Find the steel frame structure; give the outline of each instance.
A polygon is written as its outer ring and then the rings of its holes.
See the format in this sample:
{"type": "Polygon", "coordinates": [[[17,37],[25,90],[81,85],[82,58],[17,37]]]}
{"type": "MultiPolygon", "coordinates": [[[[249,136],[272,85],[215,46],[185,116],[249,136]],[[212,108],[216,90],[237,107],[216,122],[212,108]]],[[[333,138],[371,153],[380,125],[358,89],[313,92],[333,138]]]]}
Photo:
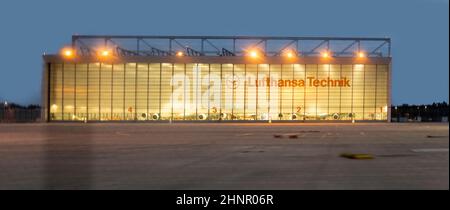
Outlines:
{"type": "Polygon", "coordinates": [[[321,52],[325,50],[329,52],[332,57],[354,57],[356,52],[365,52],[367,57],[372,57],[391,58],[391,38],[385,38],[340,37],[287,37],[265,36],[134,36],[100,35],[74,35],[72,38],[72,47],[79,54],[83,56],[92,56],[100,48],[106,48],[111,50],[115,56],[175,56],[177,52],[181,52],[186,56],[244,56],[249,49],[256,49],[261,52],[264,56],[281,56],[283,52],[288,49],[297,54],[297,56],[308,57],[320,56],[321,52]]]}

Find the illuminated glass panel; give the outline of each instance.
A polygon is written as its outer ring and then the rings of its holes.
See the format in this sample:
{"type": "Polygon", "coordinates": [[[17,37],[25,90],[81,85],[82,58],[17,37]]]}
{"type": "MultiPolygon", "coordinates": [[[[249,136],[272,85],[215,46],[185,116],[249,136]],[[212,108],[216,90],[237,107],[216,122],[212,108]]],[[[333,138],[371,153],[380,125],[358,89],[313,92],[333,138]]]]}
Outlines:
{"type": "Polygon", "coordinates": [[[221,79],[222,83],[221,88],[221,119],[224,120],[232,120],[234,119],[233,112],[233,106],[234,102],[233,97],[233,64],[222,64],[222,70],[221,79]]]}
{"type": "Polygon", "coordinates": [[[317,97],[318,93],[317,90],[317,86],[314,86],[314,80],[318,77],[318,73],[317,69],[318,65],[313,64],[309,64],[307,65],[306,66],[306,79],[305,84],[306,82],[305,95],[305,119],[308,120],[316,120],[317,118],[317,97]]]}
{"type": "Polygon", "coordinates": [[[210,109],[209,111],[211,120],[218,120],[220,119],[221,107],[221,64],[210,64],[210,72],[211,72],[209,76],[209,105],[210,109]]]}
{"type": "Polygon", "coordinates": [[[364,103],[364,120],[375,120],[376,115],[375,114],[375,108],[376,80],[376,66],[374,65],[365,65],[364,72],[364,103]]]}
{"type": "Polygon", "coordinates": [[[192,93],[191,79],[193,74],[194,69],[198,68],[196,64],[188,64],[186,70],[184,64],[174,64],[174,70],[173,77],[171,83],[173,90],[172,98],[171,100],[173,104],[173,120],[184,120],[186,114],[186,119],[195,120],[195,105],[193,104],[191,99],[192,93]]]}
{"type": "Polygon", "coordinates": [[[112,120],[112,69],[112,65],[110,64],[103,63],[101,64],[100,77],[100,120],[112,120]]]}
{"type": "Polygon", "coordinates": [[[50,88],[49,86],[50,90],[49,98],[50,96],[49,105],[50,114],[49,119],[52,120],[62,120],[63,100],[63,68],[63,64],[51,64],[50,69],[50,88]]]}
{"type": "Polygon", "coordinates": [[[125,112],[124,98],[125,94],[124,95],[125,87],[125,71],[124,64],[114,64],[112,68],[112,120],[125,120],[124,114],[125,112]]]}
{"type": "Polygon", "coordinates": [[[317,110],[316,108],[317,118],[320,120],[326,120],[330,119],[329,112],[329,84],[330,84],[328,79],[329,77],[330,66],[329,64],[326,64],[322,65],[318,65],[318,70],[316,79],[313,84],[313,85],[317,87],[317,110]]]}
{"type": "Polygon", "coordinates": [[[63,90],[63,120],[67,120],[71,121],[76,119],[75,114],[75,64],[70,64],[66,63],[63,67],[64,68],[63,73],[63,85],[64,83],[63,90]]]}
{"type": "Polygon", "coordinates": [[[256,116],[257,94],[257,88],[256,84],[257,80],[257,65],[255,64],[246,64],[246,80],[244,84],[246,98],[245,103],[245,120],[256,120],[256,116]]]}
{"type": "Polygon", "coordinates": [[[209,99],[210,91],[209,87],[210,81],[209,83],[210,77],[209,78],[210,73],[209,64],[199,64],[199,69],[197,81],[197,94],[196,98],[197,116],[197,120],[208,120],[210,115],[209,110],[209,104],[210,106],[209,99]]]}
{"type": "Polygon", "coordinates": [[[284,64],[286,65],[282,65],[282,69],[280,73],[280,75],[281,85],[279,81],[278,87],[279,85],[280,99],[280,110],[281,116],[278,116],[280,120],[292,120],[294,112],[293,107],[294,104],[293,95],[295,89],[304,88],[302,87],[298,87],[298,80],[304,78],[295,78],[294,75],[294,65],[292,64],[284,64]]]}
{"type": "Polygon", "coordinates": [[[388,104],[388,66],[386,65],[377,65],[377,69],[376,88],[376,105],[375,110],[376,116],[376,120],[387,120],[387,113],[389,105],[388,104]]]}
{"type": "Polygon", "coordinates": [[[96,121],[100,120],[100,102],[100,67],[101,63],[90,63],[88,66],[88,120],[92,120],[96,121]]]}
{"type": "Polygon", "coordinates": [[[172,108],[173,104],[172,99],[172,92],[173,88],[172,84],[173,72],[173,65],[169,63],[162,63],[161,76],[161,114],[160,116],[161,120],[169,120],[173,119],[172,116],[172,108]]]}
{"type": "Polygon", "coordinates": [[[330,65],[329,74],[329,79],[334,82],[329,83],[329,95],[328,97],[329,101],[328,114],[327,119],[332,120],[340,120],[341,118],[340,103],[341,96],[341,92],[342,88],[351,88],[349,87],[344,87],[340,86],[339,81],[342,79],[341,74],[341,65],[330,65]]]}
{"type": "Polygon", "coordinates": [[[149,68],[148,64],[144,63],[138,63],[137,69],[136,82],[136,110],[137,120],[147,120],[149,116],[148,115],[148,100],[149,78],[149,73],[148,68],[149,68]]]}
{"type": "Polygon", "coordinates": [[[360,64],[355,64],[357,65],[353,65],[353,113],[355,114],[354,119],[357,120],[363,120],[364,104],[364,65],[360,64]]]}
{"type": "Polygon", "coordinates": [[[75,111],[76,115],[75,120],[79,120],[82,121],[87,120],[87,87],[88,89],[87,80],[87,64],[76,64],[76,76],[75,81],[76,79],[75,100],[75,111]]]}
{"type": "Polygon", "coordinates": [[[274,120],[279,120],[282,118],[282,114],[281,107],[282,106],[281,87],[279,87],[278,82],[282,77],[281,69],[281,65],[275,64],[271,64],[269,69],[270,71],[269,92],[270,90],[269,99],[269,119],[274,120]]]}
{"type": "Polygon", "coordinates": [[[136,120],[137,116],[136,113],[136,77],[137,67],[136,63],[127,63],[125,66],[125,92],[124,90],[125,95],[124,97],[125,103],[125,120],[136,120]]]}
{"type": "Polygon", "coordinates": [[[235,116],[235,120],[244,120],[245,110],[244,108],[245,104],[245,97],[244,99],[245,93],[245,65],[243,64],[236,64],[234,65],[233,74],[233,78],[231,83],[230,86],[231,87],[233,92],[232,91],[233,96],[232,97],[234,102],[233,105],[233,115],[235,116]]]}
{"type": "Polygon", "coordinates": [[[160,85],[161,73],[161,64],[159,63],[151,63],[153,64],[149,64],[149,80],[148,107],[148,111],[149,113],[148,118],[151,120],[159,120],[160,118],[160,98],[161,96],[160,91],[162,87],[160,85]]]}
{"type": "Polygon", "coordinates": [[[49,120],[81,121],[88,120],[96,121],[115,120],[214,120],[305,120],[388,120],[389,66],[385,65],[289,64],[219,64],[185,63],[143,63],[109,64],[105,63],[73,64],[50,64],[49,85],[49,120]]]}
{"type": "Polygon", "coordinates": [[[340,112],[340,119],[343,120],[352,120],[352,100],[353,92],[352,94],[353,85],[353,81],[352,77],[353,73],[353,69],[352,65],[341,65],[341,78],[350,80],[350,87],[342,87],[341,90],[341,94],[340,101],[341,99],[340,112]]]}
{"type": "Polygon", "coordinates": [[[267,64],[259,64],[258,67],[258,71],[257,78],[258,76],[257,87],[257,120],[268,120],[269,118],[269,104],[270,88],[269,65],[267,64]]]}
{"type": "MultiPolygon", "coordinates": [[[[305,99],[306,95],[307,81],[305,67],[305,65],[301,64],[294,64],[293,69],[293,78],[294,78],[292,82],[293,90],[293,106],[292,104],[293,111],[292,115],[290,117],[291,120],[303,120],[305,119],[306,111],[305,104],[306,100],[305,99]]],[[[315,92],[315,89],[311,90],[315,92]]],[[[315,94],[314,92],[314,96],[315,98],[315,94]]],[[[315,100],[311,102],[315,102],[315,100]]]]}

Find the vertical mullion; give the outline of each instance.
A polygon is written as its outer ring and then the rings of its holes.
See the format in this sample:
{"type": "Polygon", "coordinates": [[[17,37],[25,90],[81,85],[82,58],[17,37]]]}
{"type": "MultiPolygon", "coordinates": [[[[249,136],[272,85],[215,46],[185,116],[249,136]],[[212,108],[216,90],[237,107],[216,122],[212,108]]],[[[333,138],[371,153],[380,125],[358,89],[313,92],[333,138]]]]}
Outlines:
{"type": "MultiPolygon", "coordinates": [[[[194,65],[196,65],[195,72],[196,77],[195,78],[195,97],[196,95],[195,100],[195,111],[196,109],[195,114],[196,112],[195,116],[195,120],[199,119],[198,118],[198,97],[199,99],[198,92],[198,84],[199,72],[199,68],[201,68],[198,63],[196,64],[194,65]]],[[[194,90],[194,87],[193,88],[194,90]]]]}
{"type": "Polygon", "coordinates": [[[234,118],[234,111],[236,100],[236,91],[234,84],[235,80],[234,73],[234,64],[232,64],[232,100],[231,115],[231,119],[233,122],[234,118]]]}
{"type": "Polygon", "coordinates": [[[112,121],[114,119],[113,114],[113,99],[114,85],[113,87],[114,81],[114,66],[116,65],[112,64],[111,65],[111,81],[110,79],[111,83],[110,88],[111,88],[110,99],[110,117],[112,121]]]}
{"type": "Polygon", "coordinates": [[[365,78],[366,68],[366,64],[364,64],[363,67],[363,105],[362,103],[363,107],[363,118],[361,119],[365,120],[365,89],[366,83],[365,78]]]}
{"type": "Polygon", "coordinates": [[[147,106],[146,111],[147,109],[146,114],[146,121],[150,120],[149,119],[149,92],[150,88],[149,90],[150,80],[150,63],[147,63],[147,95],[146,102],[147,106]]]}
{"type": "Polygon", "coordinates": [[[137,103],[137,85],[138,69],[138,64],[136,61],[135,72],[135,89],[134,96],[135,94],[134,101],[134,121],[137,121],[137,108],[138,110],[137,103]]]}
{"type": "Polygon", "coordinates": [[[211,65],[209,62],[208,67],[208,115],[207,120],[210,120],[210,95],[211,97],[210,90],[211,86],[210,85],[210,80],[211,70],[211,66],[209,65],[211,65]]]}
{"type": "Polygon", "coordinates": [[[126,63],[124,63],[123,66],[123,73],[124,71],[123,76],[123,111],[122,109],[123,115],[123,120],[126,120],[126,111],[125,100],[126,94],[125,96],[126,91],[125,93],[126,81],[126,63]]]}
{"type": "MultiPolygon", "coordinates": [[[[318,87],[315,87],[316,98],[315,109],[315,120],[318,120],[318,114],[317,110],[318,106],[318,87]]],[[[316,67],[316,79],[318,79],[319,64],[317,64],[316,67]]]]}
{"type": "MultiPolygon", "coordinates": [[[[171,95],[171,99],[172,97],[171,104],[171,116],[170,120],[173,121],[173,109],[174,101],[173,94],[174,88],[172,83],[171,88],[171,92],[172,90],[171,95]]],[[[171,64],[172,68],[172,79],[173,81],[174,73],[174,63],[171,64]]]]}
{"type": "Polygon", "coordinates": [[[62,99],[61,100],[61,120],[64,121],[64,93],[65,86],[64,81],[64,75],[65,63],[62,63],[62,67],[61,69],[62,75],[61,73],[62,77],[62,80],[61,78],[62,83],[61,94],[62,99]]]}
{"type": "MultiPolygon", "coordinates": [[[[326,85],[328,86],[328,90],[327,97],[328,97],[327,102],[328,104],[327,109],[327,113],[329,116],[330,112],[330,85],[326,85]]],[[[327,77],[329,78],[330,76],[331,64],[328,64],[328,73],[327,77]]]]}
{"type": "MultiPolygon", "coordinates": [[[[378,70],[378,66],[376,63],[375,68],[375,94],[374,99],[375,97],[374,106],[375,112],[374,117],[375,115],[375,121],[377,118],[377,82],[378,70]]],[[[381,110],[382,112],[382,107],[381,110]]]]}
{"type": "MultiPolygon", "coordinates": [[[[293,119],[294,113],[294,92],[295,90],[293,85],[292,84],[291,100],[291,114],[290,119],[293,120],[292,117],[293,119]]],[[[292,76],[291,81],[295,80],[294,79],[295,67],[294,65],[296,64],[293,64],[292,67],[292,76]]]]}
{"type": "Polygon", "coordinates": [[[255,120],[258,120],[258,108],[259,102],[258,98],[259,94],[259,64],[256,64],[256,101],[255,99],[256,103],[256,106],[255,110],[256,115],[255,116],[255,120]]]}
{"type": "Polygon", "coordinates": [[[160,64],[159,72],[160,70],[159,85],[159,118],[158,120],[162,119],[161,118],[161,108],[162,102],[161,104],[162,94],[161,96],[162,86],[161,84],[162,80],[162,63],[158,63],[160,64]]]}
{"type": "Polygon", "coordinates": [[[303,121],[307,120],[306,119],[306,85],[307,87],[306,82],[306,75],[307,73],[306,68],[306,64],[302,65],[304,66],[304,79],[305,83],[304,88],[303,106],[303,113],[304,113],[303,117],[303,121]]]}
{"type": "MultiPolygon", "coordinates": [[[[354,84],[352,84],[352,88],[351,99],[351,116],[352,114],[351,121],[352,119],[352,122],[355,117],[354,114],[355,116],[353,108],[354,104],[353,98],[354,92],[354,84]]],[[[354,83],[354,65],[350,65],[352,66],[352,80],[354,83]]]]}
{"type": "Polygon", "coordinates": [[[76,117],[75,120],[77,117],[77,109],[76,96],[77,84],[76,80],[77,74],[77,64],[74,64],[74,88],[73,86],[74,92],[74,96],[73,94],[74,100],[74,116],[76,117]]]}
{"type": "Polygon", "coordinates": [[[53,78],[51,75],[53,71],[52,71],[51,67],[52,69],[54,65],[55,64],[47,63],[47,86],[47,98],[46,102],[47,104],[46,109],[47,117],[46,121],[49,122],[52,120],[51,110],[51,106],[52,106],[50,102],[51,102],[51,96],[52,96],[51,92],[55,93],[54,92],[54,90],[51,90],[51,87],[54,86],[54,82],[52,82],[53,78]]]}
{"type": "MultiPolygon", "coordinates": [[[[281,118],[283,111],[283,90],[284,86],[281,88],[278,86],[277,86],[278,90],[278,95],[279,99],[278,103],[279,109],[279,113],[277,114],[278,120],[281,120],[282,116],[281,118]]],[[[280,66],[280,79],[283,80],[283,69],[284,65],[282,63],[280,66]]],[[[278,85],[278,82],[277,80],[277,85],[278,85]]],[[[292,80],[291,81],[292,83],[292,80]]]]}
{"type": "Polygon", "coordinates": [[[219,85],[220,92],[219,96],[220,100],[219,117],[219,121],[222,121],[222,115],[223,117],[222,108],[223,101],[222,98],[223,100],[222,93],[222,75],[223,77],[222,66],[223,65],[221,62],[220,67],[220,87],[219,85]]]}
{"type": "Polygon", "coordinates": [[[247,72],[246,68],[247,68],[246,64],[244,64],[244,106],[243,108],[244,112],[243,117],[244,115],[243,119],[246,120],[246,107],[248,102],[247,99],[247,72]]]}
{"type": "Polygon", "coordinates": [[[269,73],[268,84],[265,84],[269,87],[266,88],[267,93],[268,92],[266,96],[267,96],[267,105],[268,105],[267,109],[268,113],[267,112],[268,118],[267,120],[271,120],[271,112],[270,114],[271,110],[270,107],[271,103],[270,105],[271,99],[270,101],[271,97],[271,70],[272,64],[269,64],[269,73]]]}
{"type": "MultiPolygon", "coordinates": [[[[342,109],[342,86],[338,87],[340,88],[340,92],[339,103],[339,119],[341,119],[342,109]]],[[[342,66],[343,65],[339,64],[340,72],[340,78],[338,79],[342,79],[342,66]]]]}
{"type": "Polygon", "coordinates": [[[98,77],[99,75],[98,82],[98,108],[99,119],[100,121],[102,117],[101,108],[101,101],[102,103],[101,96],[101,75],[102,67],[102,63],[100,63],[99,66],[99,73],[98,77]]]}
{"type": "MultiPolygon", "coordinates": [[[[186,71],[186,64],[184,64],[184,70],[183,85],[183,102],[184,106],[183,115],[183,120],[186,120],[186,76],[187,78],[186,71]]],[[[195,63],[194,65],[196,65],[195,63]]],[[[197,117],[197,114],[196,115],[197,117]]]]}
{"type": "Polygon", "coordinates": [[[86,120],[89,120],[89,68],[90,64],[88,62],[87,66],[86,81],[86,87],[87,85],[86,92],[86,120]]]}

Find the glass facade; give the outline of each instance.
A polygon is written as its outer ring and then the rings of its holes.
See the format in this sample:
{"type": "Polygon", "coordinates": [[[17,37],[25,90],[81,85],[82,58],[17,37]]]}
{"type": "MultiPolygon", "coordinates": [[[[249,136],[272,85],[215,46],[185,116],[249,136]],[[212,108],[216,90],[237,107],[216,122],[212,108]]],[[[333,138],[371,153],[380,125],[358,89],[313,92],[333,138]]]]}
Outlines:
{"type": "Polygon", "coordinates": [[[275,120],[294,121],[323,120],[378,120],[387,121],[388,109],[389,65],[359,64],[212,64],[202,63],[126,63],[118,64],[96,63],[50,63],[49,68],[48,100],[49,106],[49,121],[158,121],[162,120],[187,121],[200,121],[204,120],[217,121],[260,121],[275,120]]]}

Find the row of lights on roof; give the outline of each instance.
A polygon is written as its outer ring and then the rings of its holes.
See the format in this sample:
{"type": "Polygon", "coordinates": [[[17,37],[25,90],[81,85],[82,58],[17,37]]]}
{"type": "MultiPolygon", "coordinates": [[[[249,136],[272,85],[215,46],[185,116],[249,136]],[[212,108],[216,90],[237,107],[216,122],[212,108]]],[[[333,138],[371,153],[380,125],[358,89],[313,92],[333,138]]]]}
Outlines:
{"type": "MultiPolygon", "coordinates": [[[[293,58],[298,56],[298,54],[294,51],[286,51],[283,55],[288,58],[293,58]]],[[[251,51],[249,51],[248,55],[253,58],[256,58],[261,57],[259,51],[253,50],[251,51]]],[[[324,51],[320,53],[320,56],[323,58],[328,58],[332,57],[332,53],[328,51],[324,51]]],[[[364,58],[366,57],[366,53],[362,51],[360,51],[355,55],[359,58],[364,58]]]]}
{"type": "MultiPolygon", "coordinates": [[[[71,58],[75,56],[75,51],[71,48],[65,48],[62,50],[62,54],[67,58],[71,58]]],[[[246,54],[250,57],[255,59],[261,57],[261,53],[259,51],[255,50],[251,50],[246,54]]],[[[105,49],[103,50],[98,51],[98,55],[103,58],[107,58],[108,57],[112,54],[110,50],[105,49]]],[[[293,51],[286,51],[283,55],[288,58],[293,58],[299,56],[293,51]]],[[[321,57],[324,58],[328,58],[332,56],[332,54],[328,51],[325,51],[321,52],[321,57]]],[[[365,52],[359,51],[361,52],[357,52],[357,57],[361,58],[365,58],[366,56],[365,52]]],[[[177,53],[176,51],[176,56],[181,57],[185,55],[182,51],[178,51],[177,53]]]]}
{"type": "MultiPolygon", "coordinates": [[[[76,51],[71,48],[63,48],[61,52],[62,55],[67,58],[71,58],[75,57],[76,53],[74,52],[76,51]]],[[[104,49],[103,50],[99,50],[97,53],[99,57],[107,58],[108,57],[112,54],[110,50],[104,49]]]]}

